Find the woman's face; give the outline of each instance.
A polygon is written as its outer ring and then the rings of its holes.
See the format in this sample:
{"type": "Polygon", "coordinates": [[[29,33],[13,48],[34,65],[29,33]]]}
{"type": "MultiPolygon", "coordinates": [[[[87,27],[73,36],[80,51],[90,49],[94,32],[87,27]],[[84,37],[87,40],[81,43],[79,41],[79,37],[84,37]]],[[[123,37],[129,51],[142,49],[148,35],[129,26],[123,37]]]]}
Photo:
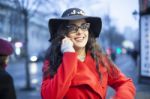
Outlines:
{"type": "Polygon", "coordinates": [[[88,38],[89,33],[88,30],[90,26],[91,25],[84,20],[85,19],[82,19],[78,20],[70,21],[68,27],[67,25],[68,31],[68,35],[66,35],[70,38],[74,45],[75,50],[78,49],[85,48],[86,44],[87,44],[88,38]]]}
{"type": "Polygon", "coordinates": [[[7,56],[5,62],[7,65],[9,61],[9,56],[7,56]]]}

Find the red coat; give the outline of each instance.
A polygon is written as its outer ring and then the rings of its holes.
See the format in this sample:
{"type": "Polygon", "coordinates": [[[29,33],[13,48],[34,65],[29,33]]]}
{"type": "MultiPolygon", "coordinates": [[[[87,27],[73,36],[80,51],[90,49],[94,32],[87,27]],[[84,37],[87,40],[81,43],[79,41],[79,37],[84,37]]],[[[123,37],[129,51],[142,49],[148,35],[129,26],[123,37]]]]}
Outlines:
{"type": "MultiPolygon", "coordinates": [[[[94,61],[90,55],[91,54],[87,54],[86,58],[84,62],[79,61],[77,58],[77,54],[72,52],[65,52],[63,56],[63,58],[62,62],[53,78],[47,77],[48,78],[43,78],[42,86],[41,87],[41,91],[42,99],[105,99],[108,85],[109,85],[115,89],[116,91],[114,98],[115,99],[134,99],[135,93],[135,88],[131,79],[128,78],[118,70],[119,76],[120,77],[116,79],[108,76],[107,70],[104,67],[100,66],[100,70],[102,74],[102,83],[100,83],[100,79],[96,70],[95,62],[94,61]]],[[[48,61],[45,61],[44,66],[45,69],[49,64],[48,61]]]]}

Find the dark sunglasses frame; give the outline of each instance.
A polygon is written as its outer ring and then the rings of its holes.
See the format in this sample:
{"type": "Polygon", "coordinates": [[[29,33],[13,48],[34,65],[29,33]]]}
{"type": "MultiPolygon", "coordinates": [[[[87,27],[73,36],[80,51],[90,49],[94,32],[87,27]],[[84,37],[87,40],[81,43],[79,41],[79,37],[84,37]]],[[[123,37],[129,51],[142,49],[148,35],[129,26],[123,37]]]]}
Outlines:
{"type": "Polygon", "coordinates": [[[90,27],[90,23],[84,23],[82,24],[80,25],[82,26],[78,26],[74,24],[67,25],[66,27],[69,33],[77,33],[77,32],[79,28],[84,31],[88,30],[90,27]]]}

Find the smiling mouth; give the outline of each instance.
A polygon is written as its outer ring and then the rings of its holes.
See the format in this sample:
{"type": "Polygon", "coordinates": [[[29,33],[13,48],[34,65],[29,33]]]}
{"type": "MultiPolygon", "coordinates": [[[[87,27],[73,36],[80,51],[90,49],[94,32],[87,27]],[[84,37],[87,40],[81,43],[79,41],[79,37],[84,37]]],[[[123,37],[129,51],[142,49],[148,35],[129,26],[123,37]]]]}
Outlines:
{"type": "Polygon", "coordinates": [[[79,37],[75,38],[75,41],[79,42],[83,41],[85,37],[79,37]]]}

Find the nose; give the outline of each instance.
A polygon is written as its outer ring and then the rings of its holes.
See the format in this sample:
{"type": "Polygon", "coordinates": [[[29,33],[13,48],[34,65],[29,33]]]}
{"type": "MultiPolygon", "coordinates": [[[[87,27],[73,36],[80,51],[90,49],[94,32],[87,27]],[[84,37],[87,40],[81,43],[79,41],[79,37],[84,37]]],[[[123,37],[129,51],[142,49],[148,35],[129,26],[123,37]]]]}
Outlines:
{"type": "Polygon", "coordinates": [[[82,34],[82,32],[83,32],[81,28],[78,28],[77,33],[75,33],[79,35],[82,34]]]}

